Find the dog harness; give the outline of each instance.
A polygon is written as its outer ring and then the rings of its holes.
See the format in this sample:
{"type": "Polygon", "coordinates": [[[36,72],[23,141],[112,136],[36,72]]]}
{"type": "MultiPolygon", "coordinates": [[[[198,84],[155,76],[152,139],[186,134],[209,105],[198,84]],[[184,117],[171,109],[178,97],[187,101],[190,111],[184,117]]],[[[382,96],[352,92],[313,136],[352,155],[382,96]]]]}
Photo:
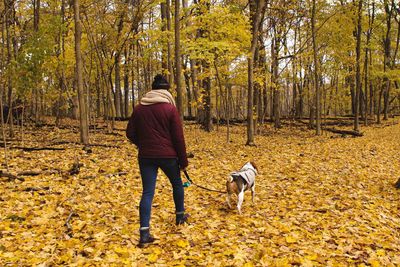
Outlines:
{"type": "Polygon", "coordinates": [[[233,172],[229,175],[234,176],[239,176],[243,178],[247,183],[250,187],[254,184],[255,180],[255,176],[257,175],[257,171],[252,165],[250,162],[247,162],[239,171],[235,172],[233,172]]]}

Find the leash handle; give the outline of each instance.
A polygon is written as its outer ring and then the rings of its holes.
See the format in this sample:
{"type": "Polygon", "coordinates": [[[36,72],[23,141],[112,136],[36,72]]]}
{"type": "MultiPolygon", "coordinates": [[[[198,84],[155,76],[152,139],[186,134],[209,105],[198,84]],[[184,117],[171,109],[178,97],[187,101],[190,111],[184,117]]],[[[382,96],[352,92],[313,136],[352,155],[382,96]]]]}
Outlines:
{"type": "Polygon", "coordinates": [[[183,187],[188,187],[193,183],[188,174],[186,170],[182,171],[184,172],[185,176],[188,181],[184,183],[183,182],[183,187]]]}
{"type": "Polygon", "coordinates": [[[193,183],[193,182],[189,176],[187,172],[187,170],[185,170],[183,171],[187,180],[191,183],[193,183]]]}

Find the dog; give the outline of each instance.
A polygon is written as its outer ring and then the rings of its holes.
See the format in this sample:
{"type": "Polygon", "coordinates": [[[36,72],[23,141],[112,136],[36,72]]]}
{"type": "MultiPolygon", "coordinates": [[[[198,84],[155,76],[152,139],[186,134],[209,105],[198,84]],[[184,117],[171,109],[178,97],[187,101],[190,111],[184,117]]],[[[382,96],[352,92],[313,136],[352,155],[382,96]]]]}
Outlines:
{"type": "Polygon", "coordinates": [[[227,203],[230,209],[232,208],[231,203],[231,198],[232,194],[236,194],[238,198],[237,207],[239,214],[241,214],[241,208],[244,198],[244,192],[250,189],[252,193],[252,201],[254,205],[255,187],[255,178],[258,173],[258,169],[254,162],[247,162],[239,171],[233,172],[229,175],[226,183],[227,191],[227,203]]]}

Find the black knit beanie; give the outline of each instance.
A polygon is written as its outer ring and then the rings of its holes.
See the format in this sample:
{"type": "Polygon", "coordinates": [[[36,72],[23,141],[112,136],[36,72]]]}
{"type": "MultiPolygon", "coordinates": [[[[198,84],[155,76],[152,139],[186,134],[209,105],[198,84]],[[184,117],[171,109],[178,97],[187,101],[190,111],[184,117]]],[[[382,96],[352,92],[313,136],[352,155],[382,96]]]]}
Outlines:
{"type": "Polygon", "coordinates": [[[157,74],[154,78],[152,85],[152,89],[155,90],[160,89],[164,89],[168,90],[170,87],[169,83],[168,82],[164,76],[160,74],[157,74]]]}

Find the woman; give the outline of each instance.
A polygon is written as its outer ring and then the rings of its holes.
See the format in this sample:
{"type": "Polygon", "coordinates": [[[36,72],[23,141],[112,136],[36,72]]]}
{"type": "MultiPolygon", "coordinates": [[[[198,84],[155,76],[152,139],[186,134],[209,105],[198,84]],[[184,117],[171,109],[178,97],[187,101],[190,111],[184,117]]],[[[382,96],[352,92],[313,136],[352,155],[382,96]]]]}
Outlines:
{"type": "Polygon", "coordinates": [[[186,154],[186,149],[181,120],[178,112],[175,106],[174,98],[168,90],[170,86],[166,79],[161,75],[156,75],[152,84],[152,90],[145,95],[134,109],[126,130],[126,134],[129,140],[133,142],[138,148],[139,152],[138,156],[143,188],[139,211],[140,215],[140,237],[139,246],[154,242],[154,238],[150,234],[149,228],[152,204],[155,189],[157,174],[159,168],[164,172],[171,182],[173,189],[173,196],[176,212],[176,225],[187,223],[188,215],[184,213],[184,191],[180,174],[180,170],[184,170],[188,166],[188,162],[186,154]]]}

